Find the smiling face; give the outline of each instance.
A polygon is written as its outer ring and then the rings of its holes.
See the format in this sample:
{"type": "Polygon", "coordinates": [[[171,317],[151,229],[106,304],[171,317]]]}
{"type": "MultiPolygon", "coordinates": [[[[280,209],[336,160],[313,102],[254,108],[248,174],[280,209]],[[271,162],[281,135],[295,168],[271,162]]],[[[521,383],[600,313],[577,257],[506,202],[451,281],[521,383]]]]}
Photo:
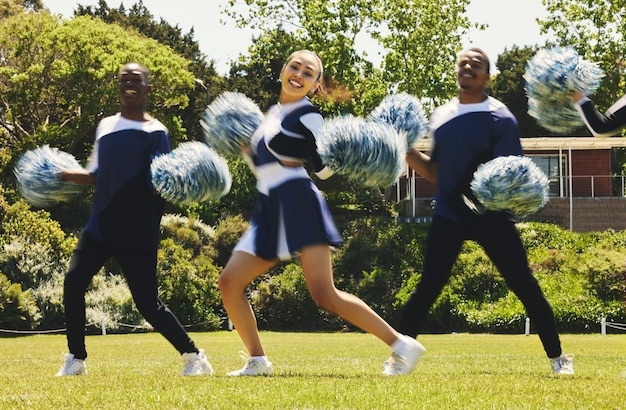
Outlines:
{"type": "Polygon", "coordinates": [[[147,69],[138,63],[130,63],[123,66],[118,73],[118,88],[123,115],[125,111],[140,111],[143,113],[146,96],[151,91],[151,85],[148,84],[149,78],[147,69]]]}
{"type": "Polygon", "coordinates": [[[292,54],[285,65],[282,69],[280,74],[281,88],[280,102],[283,103],[295,102],[305,97],[310,93],[315,92],[320,85],[322,70],[321,62],[317,56],[313,53],[308,51],[299,51],[292,54]]]}
{"type": "Polygon", "coordinates": [[[473,100],[477,98],[481,101],[485,98],[485,87],[490,80],[489,67],[489,62],[485,55],[478,51],[472,50],[468,50],[460,56],[457,66],[457,80],[459,87],[459,97],[464,103],[463,99],[472,99],[466,102],[478,102],[473,100]]]}

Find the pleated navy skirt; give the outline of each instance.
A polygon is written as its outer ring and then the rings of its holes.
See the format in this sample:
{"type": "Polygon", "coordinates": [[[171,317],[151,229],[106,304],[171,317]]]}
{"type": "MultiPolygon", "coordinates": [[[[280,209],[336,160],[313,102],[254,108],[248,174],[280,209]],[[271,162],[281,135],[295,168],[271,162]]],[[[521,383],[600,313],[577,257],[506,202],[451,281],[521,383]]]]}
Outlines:
{"type": "Polygon", "coordinates": [[[322,194],[310,178],[298,178],[289,180],[269,190],[269,194],[258,194],[250,223],[250,227],[236,246],[235,251],[243,251],[267,259],[277,259],[288,260],[292,258],[304,247],[311,245],[326,244],[332,247],[341,246],[343,242],[330,213],[325,200],[322,194]]]}

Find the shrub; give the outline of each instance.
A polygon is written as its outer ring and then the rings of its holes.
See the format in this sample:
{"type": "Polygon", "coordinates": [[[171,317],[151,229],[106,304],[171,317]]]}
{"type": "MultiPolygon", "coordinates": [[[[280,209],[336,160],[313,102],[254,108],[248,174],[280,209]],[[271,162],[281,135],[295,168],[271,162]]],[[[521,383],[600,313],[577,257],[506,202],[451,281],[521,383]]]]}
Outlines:
{"type": "Polygon", "coordinates": [[[569,271],[583,278],[587,282],[592,294],[603,300],[609,301],[622,300],[626,292],[626,288],[624,279],[626,274],[626,257],[623,252],[612,249],[593,249],[586,253],[579,255],[575,260],[571,260],[567,267],[569,271]]]}
{"type": "Polygon", "coordinates": [[[512,292],[508,292],[505,296],[493,301],[462,301],[455,306],[456,313],[465,320],[469,331],[484,332],[491,332],[495,333],[506,332],[518,333],[523,331],[525,323],[526,314],[523,305],[519,300],[512,292]]]}
{"type": "Polygon", "coordinates": [[[214,330],[220,328],[222,321],[222,308],[221,299],[217,285],[218,269],[212,264],[212,259],[201,256],[197,258],[192,258],[192,252],[181,245],[175,243],[170,237],[161,241],[161,246],[158,252],[158,276],[160,298],[171,308],[182,323],[195,326],[198,330],[214,330]]]}
{"type": "Polygon", "coordinates": [[[29,291],[22,291],[21,285],[16,283],[11,283],[6,276],[0,273],[0,326],[10,329],[27,330],[34,328],[41,317],[39,313],[36,305],[29,291]]]}
{"type": "Polygon", "coordinates": [[[473,242],[466,242],[452,270],[452,276],[449,285],[454,293],[458,294],[461,300],[466,301],[472,300],[480,303],[487,302],[494,302],[503,297],[508,293],[508,287],[499,272],[487,256],[482,248],[473,242]]]}
{"type": "Polygon", "coordinates": [[[162,239],[172,238],[177,243],[183,246],[191,251],[194,257],[201,254],[207,255],[214,259],[217,254],[214,247],[215,231],[211,226],[205,224],[195,217],[187,217],[176,214],[165,214],[160,223],[162,239]]]}
{"type": "Polygon", "coordinates": [[[45,243],[28,241],[22,236],[14,236],[10,238],[11,242],[5,244],[0,255],[0,271],[7,273],[7,277],[14,283],[20,283],[24,289],[36,288],[48,280],[57,272],[62,272],[66,270],[69,259],[66,257],[60,257],[51,249],[50,245],[45,243]]]}
{"type": "Polygon", "coordinates": [[[95,276],[85,296],[86,306],[86,324],[92,332],[98,333],[101,332],[101,326],[104,325],[107,332],[114,333],[120,333],[136,331],[143,331],[150,329],[150,325],[144,320],[134,304],[131,293],[125,281],[121,275],[102,272],[95,276]]]}
{"type": "Polygon", "coordinates": [[[274,275],[266,275],[261,282],[254,287],[250,294],[251,300],[260,328],[276,330],[305,330],[309,331],[339,329],[342,321],[335,316],[325,312],[317,307],[310,295],[300,266],[294,263],[286,264],[282,273],[274,275]]]}
{"type": "Polygon", "coordinates": [[[244,220],[240,214],[235,216],[227,216],[219,220],[215,230],[214,248],[217,256],[215,258],[215,264],[221,267],[225,266],[231,254],[232,250],[236,244],[248,227],[248,222],[244,220]]]}
{"type": "Polygon", "coordinates": [[[33,298],[41,314],[41,319],[38,324],[37,328],[44,330],[61,329],[65,327],[65,322],[63,302],[63,283],[65,274],[65,270],[55,270],[47,277],[45,281],[41,281],[37,286],[30,289],[33,298]]]}
{"type": "Polygon", "coordinates": [[[62,229],[58,222],[50,218],[50,214],[44,210],[33,211],[25,202],[21,200],[10,206],[3,220],[0,232],[4,238],[3,242],[7,242],[8,238],[17,237],[24,238],[24,242],[35,243],[49,246],[49,248],[57,257],[61,258],[70,256],[76,243],[76,238],[71,234],[67,235],[62,229]]]}

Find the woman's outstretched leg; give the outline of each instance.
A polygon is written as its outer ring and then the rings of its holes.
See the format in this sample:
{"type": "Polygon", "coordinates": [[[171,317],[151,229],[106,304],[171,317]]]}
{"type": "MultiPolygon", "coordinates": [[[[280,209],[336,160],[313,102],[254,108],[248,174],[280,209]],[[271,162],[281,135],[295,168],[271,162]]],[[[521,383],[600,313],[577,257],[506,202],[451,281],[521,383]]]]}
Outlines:
{"type": "Polygon", "coordinates": [[[271,364],[267,360],[259,336],[256,318],[245,293],[247,286],[256,278],[275,265],[276,261],[268,261],[253,255],[239,251],[235,251],[218,279],[218,286],[220,290],[223,303],[230,320],[243,342],[251,358],[243,368],[228,374],[233,376],[252,375],[271,375],[271,364]]]}
{"type": "Polygon", "coordinates": [[[339,316],[363,330],[377,337],[391,347],[394,353],[385,364],[384,373],[388,375],[409,374],[425,350],[415,339],[400,334],[359,298],[351,294],[337,289],[334,284],[330,251],[328,245],[316,245],[302,249],[300,257],[304,276],[310,293],[317,305],[326,310],[339,316]]]}

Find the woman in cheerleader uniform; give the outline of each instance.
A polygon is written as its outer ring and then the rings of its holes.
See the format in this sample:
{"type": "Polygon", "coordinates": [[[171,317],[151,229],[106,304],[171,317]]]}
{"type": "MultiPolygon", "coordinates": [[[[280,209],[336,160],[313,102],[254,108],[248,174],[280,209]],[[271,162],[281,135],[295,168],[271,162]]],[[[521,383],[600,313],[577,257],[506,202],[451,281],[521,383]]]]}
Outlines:
{"type": "Polygon", "coordinates": [[[252,281],[282,260],[298,257],[311,296],[320,307],[341,317],[367,332],[372,333],[392,348],[392,356],[383,368],[384,375],[409,374],[425,350],[416,340],[398,333],[359,298],[337,289],[334,285],[331,260],[331,248],[342,245],[342,240],[335,226],[323,196],[314,184],[304,164],[308,162],[319,179],[329,178],[333,173],[323,165],[316,148],[316,137],[324,121],[318,109],[310,101],[308,96],[322,88],[323,70],[321,59],[314,53],[305,49],[291,53],[280,73],[281,90],[278,104],[271,107],[261,125],[251,138],[250,146],[243,148],[244,155],[256,176],[258,193],[249,228],[235,247],[232,256],[220,276],[218,283],[225,308],[232,323],[242,339],[250,357],[242,369],[230,372],[227,376],[265,376],[273,374],[272,363],[268,360],[260,340],[255,316],[244,291],[252,281]]]}

